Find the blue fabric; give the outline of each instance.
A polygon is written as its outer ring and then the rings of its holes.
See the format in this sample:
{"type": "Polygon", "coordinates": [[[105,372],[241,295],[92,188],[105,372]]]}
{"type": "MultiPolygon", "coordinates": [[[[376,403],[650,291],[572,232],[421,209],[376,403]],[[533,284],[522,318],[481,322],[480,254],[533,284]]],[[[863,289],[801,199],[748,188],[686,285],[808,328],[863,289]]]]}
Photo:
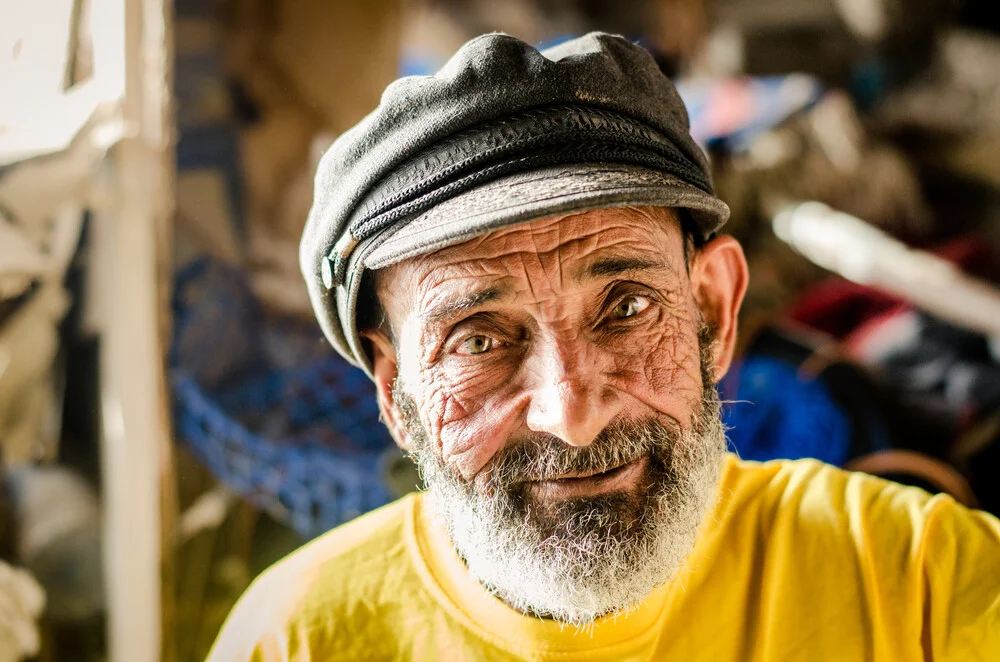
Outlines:
{"type": "Polygon", "coordinates": [[[796,459],[810,457],[835,465],[843,465],[849,457],[852,431],[849,420],[833,399],[825,384],[799,371],[796,367],[773,358],[750,356],[734,366],[719,386],[722,393],[737,394],[722,410],[731,446],[744,459],[762,461],[781,458],[796,459]]]}

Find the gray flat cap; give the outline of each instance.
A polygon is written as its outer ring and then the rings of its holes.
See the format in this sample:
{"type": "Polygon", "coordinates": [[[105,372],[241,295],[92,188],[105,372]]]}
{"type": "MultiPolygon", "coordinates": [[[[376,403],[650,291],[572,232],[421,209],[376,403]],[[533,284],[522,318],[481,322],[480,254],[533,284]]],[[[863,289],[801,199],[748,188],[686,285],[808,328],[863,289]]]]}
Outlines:
{"type": "Polygon", "coordinates": [[[706,157],[690,137],[687,112],[677,92],[647,51],[619,36],[594,32],[542,52],[515,38],[501,34],[484,35],[465,44],[436,75],[398,79],[386,89],[377,108],[353,128],[340,136],[321,160],[315,182],[315,197],[300,245],[300,264],[315,312],[327,338],[339,353],[371,375],[370,359],[361,344],[355,320],[359,288],[365,269],[377,269],[507,226],[551,216],[610,207],[648,205],[686,208],[703,238],[711,236],[728,220],[729,208],[714,196],[706,157]]]}

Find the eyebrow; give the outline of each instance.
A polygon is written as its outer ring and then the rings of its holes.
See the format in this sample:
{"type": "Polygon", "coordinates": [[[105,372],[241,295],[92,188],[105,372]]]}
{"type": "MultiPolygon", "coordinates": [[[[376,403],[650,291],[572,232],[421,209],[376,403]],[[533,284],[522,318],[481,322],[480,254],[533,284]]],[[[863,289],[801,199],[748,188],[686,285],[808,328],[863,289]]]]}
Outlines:
{"type": "Polygon", "coordinates": [[[666,268],[665,263],[641,258],[613,256],[598,261],[582,269],[575,274],[575,280],[580,281],[619,275],[630,272],[654,270],[661,270],[666,268]]]}
{"type": "MultiPolygon", "coordinates": [[[[420,316],[426,323],[437,324],[449,321],[463,314],[469,313],[487,304],[509,297],[513,291],[509,285],[484,288],[452,301],[448,301],[433,307],[420,316]]],[[[662,262],[639,258],[613,256],[599,260],[577,272],[574,277],[577,282],[632,272],[665,269],[666,265],[662,262]]]]}
{"type": "Polygon", "coordinates": [[[474,292],[455,300],[443,303],[432,308],[421,315],[426,322],[439,323],[452,319],[462,314],[471,312],[487,304],[508,297],[513,290],[508,286],[492,286],[474,292]]]}

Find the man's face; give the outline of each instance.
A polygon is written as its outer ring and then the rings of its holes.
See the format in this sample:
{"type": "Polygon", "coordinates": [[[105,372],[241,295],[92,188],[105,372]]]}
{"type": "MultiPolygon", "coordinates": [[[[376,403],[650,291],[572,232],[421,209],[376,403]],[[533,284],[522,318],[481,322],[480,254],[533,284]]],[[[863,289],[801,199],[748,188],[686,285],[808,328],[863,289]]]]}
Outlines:
{"type": "Polygon", "coordinates": [[[416,456],[429,486],[431,501],[472,573],[506,602],[523,611],[581,623],[636,602],[673,575],[692,545],[697,526],[711,502],[725,444],[713,375],[731,351],[732,322],[745,279],[745,264],[741,280],[720,283],[718,266],[698,264],[705,250],[687,264],[679,225],[669,210],[607,209],[520,225],[390,267],[379,275],[378,290],[396,341],[372,333],[381,404],[397,439],[416,456]],[[716,342],[709,324],[727,326],[723,343],[716,342]]]}

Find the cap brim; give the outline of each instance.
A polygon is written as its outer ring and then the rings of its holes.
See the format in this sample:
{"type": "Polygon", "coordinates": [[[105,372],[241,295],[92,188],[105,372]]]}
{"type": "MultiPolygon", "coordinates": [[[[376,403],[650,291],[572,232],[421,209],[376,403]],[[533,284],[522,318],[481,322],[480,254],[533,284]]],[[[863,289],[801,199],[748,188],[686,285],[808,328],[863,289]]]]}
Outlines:
{"type": "Polygon", "coordinates": [[[406,259],[462,242],[487,232],[534,220],[602,208],[630,206],[660,206],[686,208],[704,237],[709,237],[728,220],[729,207],[721,200],[677,178],[659,171],[631,166],[608,164],[557,166],[496,179],[441,203],[386,236],[378,237],[378,244],[363,259],[365,269],[379,269],[406,259]]]}

